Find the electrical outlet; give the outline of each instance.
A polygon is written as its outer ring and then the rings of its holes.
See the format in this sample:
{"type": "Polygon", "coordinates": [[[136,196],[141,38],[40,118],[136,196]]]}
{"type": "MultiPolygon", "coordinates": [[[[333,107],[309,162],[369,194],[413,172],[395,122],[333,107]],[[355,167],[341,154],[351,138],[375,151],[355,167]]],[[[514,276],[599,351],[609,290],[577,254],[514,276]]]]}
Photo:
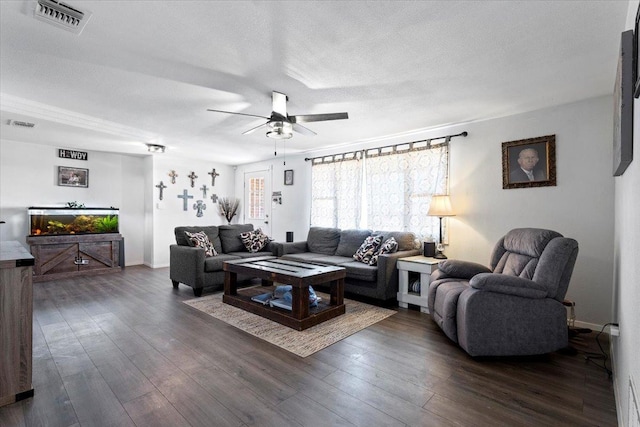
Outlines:
{"type": "Polygon", "coordinates": [[[616,337],[620,336],[620,329],[618,324],[614,324],[610,326],[610,336],[614,336],[616,337]]]}

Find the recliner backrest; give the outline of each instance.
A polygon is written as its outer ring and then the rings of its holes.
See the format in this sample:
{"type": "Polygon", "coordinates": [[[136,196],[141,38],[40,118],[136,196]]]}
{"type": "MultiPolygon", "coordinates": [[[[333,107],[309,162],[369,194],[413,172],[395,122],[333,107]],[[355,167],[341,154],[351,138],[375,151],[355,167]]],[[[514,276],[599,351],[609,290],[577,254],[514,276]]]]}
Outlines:
{"type": "Polygon", "coordinates": [[[495,245],[491,258],[491,268],[494,273],[505,274],[529,279],[547,286],[547,296],[562,301],[567,290],[577,255],[578,245],[574,239],[564,238],[560,233],[550,230],[531,228],[512,229],[495,245]]]}

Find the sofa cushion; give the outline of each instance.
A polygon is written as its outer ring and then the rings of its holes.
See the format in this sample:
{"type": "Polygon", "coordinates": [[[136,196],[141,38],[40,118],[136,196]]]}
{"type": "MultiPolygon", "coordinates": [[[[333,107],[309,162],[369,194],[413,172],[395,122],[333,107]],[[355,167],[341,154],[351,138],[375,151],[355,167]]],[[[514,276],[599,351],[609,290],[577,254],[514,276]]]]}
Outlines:
{"type": "Polygon", "coordinates": [[[210,257],[205,259],[204,272],[214,272],[223,271],[223,265],[225,261],[230,261],[240,259],[240,257],[228,254],[222,253],[215,257],[210,257]]]}
{"type": "Polygon", "coordinates": [[[213,257],[219,255],[210,241],[207,235],[202,231],[193,233],[186,231],[184,233],[189,239],[190,243],[195,247],[201,248],[205,250],[205,257],[213,257]]]}
{"type": "Polygon", "coordinates": [[[353,260],[354,259],[363,263],[368,264],[371,259],[380,246],[382,241],[380,236],[368,236],[364,241],[353,256],[353,260]]]}
{"type": "Polygon", "coordinates": [[[243,243],[245,247],[249,252],[254,253],[259,251],[266,247],[271,240],[271,238],[264,234],[259,227],[257,230],[240,233],[240,238],[243,243]]]}
{"type": "Polygon", "coordinates": [[[364,240],[371,235],[372,230],[366,230],[352,229],[350,230],[342,230],[340,233],[340,238],[338,246],[335,253],[336,256],[352,257],[359,248],[364,240]]]}
{"type": "Polygon", "coordinates": [[[369,265],[373,266],[377,265],[379,255],[397,252],[398,248],[398,244],[394,237],[390,237],[390,238],[383,242],[378,251],[374,254],[369,262],[369,265]]]}
{"type": "Polygon", "coordinates": [[[302,253],[295,253],[282,255],[280,258],[286,260],[304,262],[313,262],[318,259],[323,257],[325,255],[311,252],[304,252],[302,253]]]}
{"type": "Polygon", "coordinates": [[[336,228],[318,227],[311,227],[308,234],[307,241],[307,245],[310,252],[328,255],[334,255],[338,246],[340,239],[340,230],[336,228]]]}
{"type": "Polygon", "coordinates": [[[340,264],[340,267],[344,267],[346,271],[346,275],[347,279],[351,279],[371,282],[376,283],[377,279],[378,271],[378,266],[370,266],[357,261],[352,261],[348,263],[340,264]]]}
{"type": "Polygon", "coordinates": [[[254,229],[252,224],[231,224],[229,225],[223,225],[219,226],[219,231],[222,248],[222,252],[226,253],[247,251],[240,237],[240,233],[252,231],[254,229]]]}
{"type": "Polygon", "coordinates": [[[231,255],[241,258],[246,259],[246,258],[267,257],[272,256],[271,252],[262,251],[256,252],[253,253],[244,251],[245,252],[232,252],[228,254],[231,255]]]}
{"type": "Polygon", "coordinates": [[[383,242],[387,240],[391,237],[394,237],[398,244],[398,251],[403,251],[416,249],[416,238],[415,234],[411,232],[397,231],[375,231],[372,235],[378,235],[382,236],[382,240],[383,242]]]}
{"type": "Polygon", "coordinates": [[[185,234],[185,231],[196,233],[202,231],[208,236],[209,240],[213,245],[217,253],[222,253],[222,246],[220,241],[219,232],[218,226],[178,226],[180,227],[175,227],[174,232],[177,244],[183,246],[193,246],[193,245],[185,234]]]}
{"type": "Polygon", "coordinates": [[[329,265],[334,265],[338,266],[345,263],[353,262],[352,256],[347,257],[334,255],[335,256],[322,256],[318,258],[314,258],[313,262],[329,265]]]}

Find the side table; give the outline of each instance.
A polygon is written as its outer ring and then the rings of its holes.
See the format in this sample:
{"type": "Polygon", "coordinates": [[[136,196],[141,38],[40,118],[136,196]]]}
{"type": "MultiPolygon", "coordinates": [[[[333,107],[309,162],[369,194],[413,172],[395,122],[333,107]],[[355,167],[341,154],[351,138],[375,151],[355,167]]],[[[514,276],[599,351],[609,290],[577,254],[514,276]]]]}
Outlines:
{"type": "Polygon", "coordinates": [[[427,296],[431,273],[437,270],[438,264],[442,260],[420,255],[398,259],[397,263],[397,267],[399,271],[399,291],[396,295],[400,308],[407,308],[408,304],[419,305],[421,313],[429,313],[428,306],[428,298],[427,296]],[[409,292],[409,272],[420,273],[420,293],[409,292]]]}

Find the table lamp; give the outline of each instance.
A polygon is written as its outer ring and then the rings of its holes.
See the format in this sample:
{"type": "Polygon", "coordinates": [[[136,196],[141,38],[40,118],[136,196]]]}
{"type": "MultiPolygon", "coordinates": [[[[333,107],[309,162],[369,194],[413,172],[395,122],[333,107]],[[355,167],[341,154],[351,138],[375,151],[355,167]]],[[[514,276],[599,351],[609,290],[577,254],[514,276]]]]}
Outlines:
{"type": "Polygon", "coordinates": [[[439,259],[447,259],[443,252],[443,234],[442,221],[443,217],[455,216],[452,210],[449,195],[436,195],[432,197],[428,213],[426,214],[429,216],[435,216],[439,217],[439,224],[440,228],[439,237],[439,243],[437,248],[437,252],[434,258],[439,259]]]}

